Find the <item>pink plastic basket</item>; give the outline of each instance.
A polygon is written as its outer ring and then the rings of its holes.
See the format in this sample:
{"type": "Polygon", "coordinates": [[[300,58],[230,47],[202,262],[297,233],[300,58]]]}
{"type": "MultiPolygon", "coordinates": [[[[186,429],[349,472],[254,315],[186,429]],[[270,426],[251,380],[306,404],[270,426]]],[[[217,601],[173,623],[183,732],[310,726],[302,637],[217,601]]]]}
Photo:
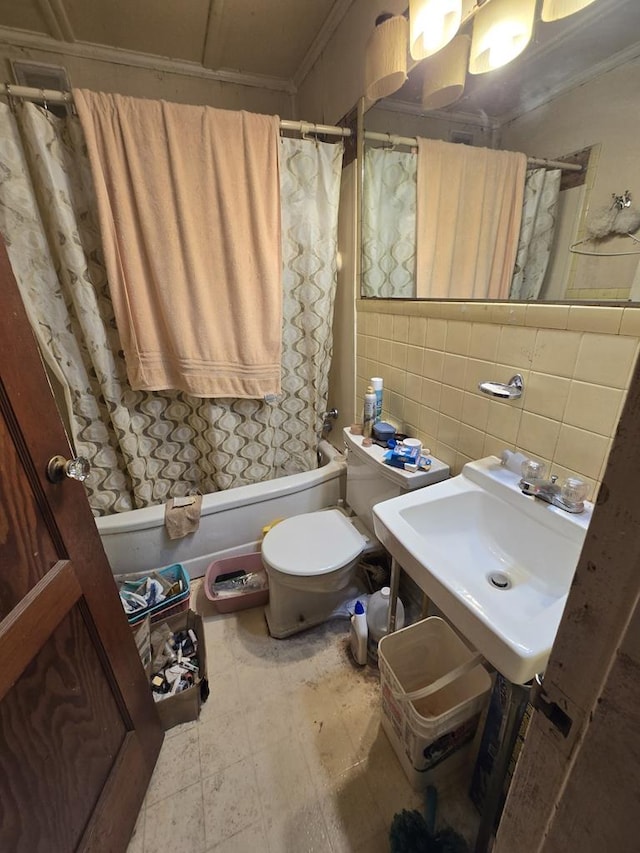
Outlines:
{"type": "Polygon", "coordinates": [[[243,570],[248,573],[257,572],[265,572],[260,552],[255,552],[249,554],[213,561],[207,569],[205,579],[205,593],[208,599],[212,601],[219,612],[223,613],[232,612],[253,607],[266,605],[269,597],[268,588],[261,590],[224,596],[216,595],[213,590],[213,586],[218,575],[235,571],[243,570]]]}

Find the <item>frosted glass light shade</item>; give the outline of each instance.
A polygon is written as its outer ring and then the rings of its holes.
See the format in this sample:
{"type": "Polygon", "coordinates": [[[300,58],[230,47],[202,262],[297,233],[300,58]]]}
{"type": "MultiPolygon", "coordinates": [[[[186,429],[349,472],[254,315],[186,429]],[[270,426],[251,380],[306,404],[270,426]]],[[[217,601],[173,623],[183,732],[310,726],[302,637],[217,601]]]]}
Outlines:
{"type": "Polygon", "coordinates": [[[531,39],[536,5],[536,0],[492,0],[479,9],[474,20],[469,69],[471,74],[479,74],[494,70],[510,62],[524,50],[531,39]]]}
{"type": "Polygon", "coordinates": [[[376,27],[367,43],[365,58],[365,92],[367,99],[374,101],[387,96],[398,90],[407,79],[407,56],[408,22],[403,16],[395,16],[384,21],[376,27]]]}
{"type": "Polygon", "coordinates": [[[456,34],[460,25],[462,17],[462,0],[410,0],[409,12],[410,16],[410,51],[413,59],[420,60],[435,54],[451,41],[456,34]]]}
{"type": "Polygon", "coordinates": [[[547,22],[556,21],[571,15],[581,10],[595,1],[593,0],[544,0],[541,16],[542,21],[547,22]]]}
{"type": "Polygon", "coordinates": [[[471,41],[470,37],[466,35],[458,35],[446,47],[435,56],[425,60],[423,64],[424,72],[424,78],[422,94],[422,106],[427,109],[439,109],[456,102],[463,95],[471,41]]]}

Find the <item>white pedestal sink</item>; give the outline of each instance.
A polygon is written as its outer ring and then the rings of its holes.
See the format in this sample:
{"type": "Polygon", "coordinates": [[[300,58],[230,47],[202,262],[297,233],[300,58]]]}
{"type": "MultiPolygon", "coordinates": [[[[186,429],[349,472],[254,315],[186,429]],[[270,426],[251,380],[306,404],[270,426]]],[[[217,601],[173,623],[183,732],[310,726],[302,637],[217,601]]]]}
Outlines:
{"type": "Polygon", "coordinates": [[[400,565],[489,662],[511,682],[522,685],[544,670],[553,644],[591,516],[592,504],[586,503],[584,513],[572,514],[522,493],[518,487],[519,476],[504,468],[495,456],[465,465],[461,474],[451,479],[379,504],[373,507],[375,534],[400,565]]]}

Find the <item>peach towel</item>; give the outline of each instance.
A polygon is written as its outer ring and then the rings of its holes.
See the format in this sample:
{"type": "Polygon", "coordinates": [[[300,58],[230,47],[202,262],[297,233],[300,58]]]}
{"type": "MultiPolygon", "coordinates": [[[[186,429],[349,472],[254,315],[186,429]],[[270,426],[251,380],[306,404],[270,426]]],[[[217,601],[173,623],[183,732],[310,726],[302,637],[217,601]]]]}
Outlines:
{"type": "Polygon", "coordinates": [[[453,298],[508,299],[519,240],[526,170],[526,155],[519,153],[478,148],[435,140],[419,139],[417,174],[417,253],[416,288],[418,297],[453,298]]]}
{"type": "Polygon", "coordinates": [[[276,117],[76,90],[73,95],[86,138],[97,195],[104,251],[114,308],[132,389],[140,390],[178,389],[199,397],[259,398],[280,391],[282,289],[278,157],[279,121],[276,117]]]}

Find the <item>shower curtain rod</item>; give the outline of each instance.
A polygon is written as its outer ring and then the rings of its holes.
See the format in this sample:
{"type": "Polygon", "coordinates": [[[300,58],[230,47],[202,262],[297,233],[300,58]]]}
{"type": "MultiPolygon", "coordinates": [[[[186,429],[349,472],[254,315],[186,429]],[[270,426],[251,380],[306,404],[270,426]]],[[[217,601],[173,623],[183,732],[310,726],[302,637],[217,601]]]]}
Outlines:
{"type": "MultiPolygon", "coordinates": [[[[370,131],[365,131],[364,136],[367,140],[386,142],[392,146],[398,145],[413,146],[417,146],[417,137],[410,137],[398,136],[393,134],[370,131]]],[[[582,166],[578,164],[568,163],[543,158],[527,157],[527,163],[531,166],[539,166],[552,169],[560,169],[566,171],[579,172],[583,170],[582,166]]]]}
{"type": "MultiPolygon", "coordinates": [[[[0,95],[28,100],[41,101],[45,104],[73,104],[73,96],[71,92],[22,86],[5,83],[0,85],[0,95]]],[[[311,134],[333,135],[343,137],[348,137],[352,135],[352,131],[348,128],[312,123],[304,121],[297,121],[280,119],[280,126],[281,130],[293,131],[298,132],[302,135],[311,134]]]]}

